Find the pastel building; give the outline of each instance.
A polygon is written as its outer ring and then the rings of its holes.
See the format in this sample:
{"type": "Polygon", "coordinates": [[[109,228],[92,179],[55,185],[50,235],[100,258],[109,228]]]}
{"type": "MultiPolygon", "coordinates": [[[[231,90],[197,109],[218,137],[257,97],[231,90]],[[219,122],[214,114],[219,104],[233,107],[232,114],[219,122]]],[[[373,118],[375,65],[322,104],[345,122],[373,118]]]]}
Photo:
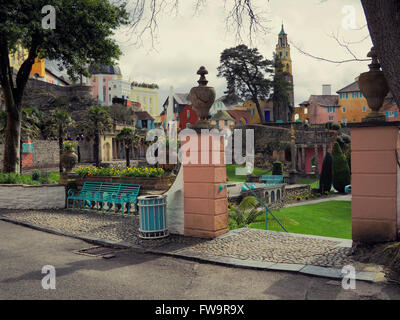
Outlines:
{"type": "Polygon", "coordinates": [[[111,97],[111,103],[113,98],[119,98],[123,100],[130,100],[131,87],[129,81],[127,81],[119,79],[114,79],[116,80],[111,80],[108,82],[109,86],[109,94],[111,97]]]}
{"type": "MultiPolygon", "coordinates": [[[[87,79],[87,84],[92,86],[93,90],[92,93],[93,97],[97,99],[100,105],[104,106],[108,106],[112,105],[112,92],[111,87],[109,82],[116,80],[122,80],[122,76],[120,68],[117,66],[106,66],[102,65],[98,68],[95,68],[92,66],[89,67],[89,71],[91,75],[90,79],[87,79]]],[[[114,84],[116,82],[111,82],[114,84]]]]}
{"type": "Polygon", "coordinates": [[[367,116],[371,111],[371,110],[368,106],[366,98],[363,95],[359,88],[357,78],[356,81],[337,91],[339,98],[339,103],[340,107],[338,111],[338,122],[344,124],[352,122],[361,122],[363,118],[367,116]]]}
{"type": "Polygon", "coordinates": [[[153,117],[158,117],[160,113],[159,107],[158,94],[158,86],[154,85],[144,85],[133,82],[131,85],[130,94],[130,99],[140,104],[142,108],[142,111],[146,111],[153,117]]]}
{"type": "Polygon", "coordinates": [[[224,110],[219,110],[216,114],[212,116],[210,120],[211,124],[216,126],[216,128],[220,130],[231,129],[235,126],[235,120],[230,116],[228,112],[224,110]]]}
{"type": "Polygon", "coordinates": [[[334,95],[330,94],[330,85],[324,85],[322,95],[311,95],[309,99],[301,103],[300,103],[299,107],[295,107],[293,117],[293,121],[301,121],[306,123],[315,124],[324,124],[328,122],[339,122],[339,114],[340,108],[338,95],[334,95]]]}

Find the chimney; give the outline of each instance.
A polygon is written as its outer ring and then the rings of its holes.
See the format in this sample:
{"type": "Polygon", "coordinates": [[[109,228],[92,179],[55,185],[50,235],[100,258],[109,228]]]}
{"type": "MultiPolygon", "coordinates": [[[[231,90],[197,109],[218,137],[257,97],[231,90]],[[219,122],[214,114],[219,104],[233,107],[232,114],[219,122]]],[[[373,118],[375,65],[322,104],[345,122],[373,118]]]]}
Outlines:
{"type": "Polygon", "coordinates": [[[331,85],[329,84],[326,84],[322,85],[322,95],[331,95],[331,85]]]}

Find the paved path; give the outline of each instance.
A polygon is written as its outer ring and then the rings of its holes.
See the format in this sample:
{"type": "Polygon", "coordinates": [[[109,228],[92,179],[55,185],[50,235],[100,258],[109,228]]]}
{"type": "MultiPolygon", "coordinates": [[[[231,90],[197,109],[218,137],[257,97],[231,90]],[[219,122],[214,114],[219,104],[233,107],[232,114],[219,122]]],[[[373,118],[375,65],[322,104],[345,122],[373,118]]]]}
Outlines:
{"type": "Polygon", "coordinates": [[[50,210],[34,211],[2,210],[0,218],[48,231],[88,240],[97,243],[123,247],[152,252],[215,263],[268,270],[283,270],[323,276],[338,279],[342,277],[341,268],[346,265],[353,265],[358,272],[356,278],[371,281],[383,280],[382,267],[374,265],[358,263],[351,258],[351,240],[294,234],[245,228],[234,230],[215,239],[202,239],[172,235],[166,238],[157,240],[143,240],[138,237],[138,217],[104,216],[95,212],[82,212],[66,210],[50,210]]]}
{"type": "Polygon", "coordinates": [[[230,299],[239,299],[243,300],[258,299],[264,300],[281,299],[400,299],[400,287],[384,283],[356,282],[356,290],[344,290],[341,286],[341,282],[292,273],[259,271],[226,267],[201,263],[152,254],[141,254],[127,250],[117,253],[114,259],[106,259],[75,254],[74,251],[91,246],[84,241],[55,235],[0,221],[0,299],[155,299],[205,299],[209,300],[230,299]],[[53,265],[56,269],[56,290],[44,290],[41,285],[42,276],[41,270],[44,265],[53,265]]]}
{"type": "Polygon", "coordinates": [[[290,207],[306,205],[311,204],[324,202],[331,201],[351,201],[352,199],[351,193],[347,195],[340,195],[328,197],[320,199],[314,200],[301,201],[297,203],[293,203],[291,204],[285,205],[285,207],[290,207]]]}

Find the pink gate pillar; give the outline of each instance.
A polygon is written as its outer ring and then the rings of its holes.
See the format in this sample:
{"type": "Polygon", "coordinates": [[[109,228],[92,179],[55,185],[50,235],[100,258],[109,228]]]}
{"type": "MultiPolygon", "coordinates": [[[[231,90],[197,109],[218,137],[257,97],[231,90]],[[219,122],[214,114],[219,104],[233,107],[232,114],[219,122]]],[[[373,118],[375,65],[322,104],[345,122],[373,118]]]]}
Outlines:
{"type": "Polygon", "coordinates": [[[184,186],[184,235],[189,236],[205,238],[213,238],[225,233],[228,231],[227,193],[226,188],[221,191],[217,188],[222,184],[226,184],[227,180],[226,175],[226,167],[224,161],[224,150],[223,137],[220,137],[220,141],[219,146],[212,143],[212,137],[207,138],[209,142],[207,146],[202,146],[200,134],[197,132],[198,142],[198,151],[190,150],[182,157],[194,157],[198,160],[197,164],[193,163],[183,164],[184,186]],[[212,155],[219,157],[220,161],[214,165],[212,162],[212,155]]]}
{"type": "Polygon", "coordinates": [[[377,126],[373,126],[366,124],[360,124],[359,126],[351,128],[351,141],[352,197],[352,229],[353,241],[370,242],[390,241],[397,239],[399,223],[400,198],[398,195],[400,191],[400,172],[396,157],[396,151],[400,150],[399,133],[399,127],[388,124],[384,124],[377,126]]]}

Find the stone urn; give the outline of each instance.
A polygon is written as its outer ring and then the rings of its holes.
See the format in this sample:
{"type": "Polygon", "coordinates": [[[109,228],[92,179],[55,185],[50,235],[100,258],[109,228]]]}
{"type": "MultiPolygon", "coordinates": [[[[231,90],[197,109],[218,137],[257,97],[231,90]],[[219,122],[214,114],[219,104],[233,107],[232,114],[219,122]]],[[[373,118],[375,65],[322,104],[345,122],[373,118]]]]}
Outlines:
{"type": "Polygon", "coordinates": [[[196,73],[200,75],[200,79],[198,81],[198,86],[191,89],[189,94],[191,102],[193,107],[197,113],[200,119],[193,127],[196,128],[209,128],[210,124],[208,120],[208,116],[209,110],[214,102],[216,97],[216,93],[214,88],[207,86],[208,81],[206,80],[205,75],[209,73],[203,65],[196,73]]]}
{"type": "Polygon", "coordinates": [[[70,173],[75,165],[78,163],[78,158],[77,154],[73,151],[72,150],[70,151],[63,151],[60,157],[60,162],[66,173],[70,173]]]}
{"type": "Polygon", "coordinates": [[[380,64],[378,61],[376,53],[374,47],[373,47],[367,56],[372,58],[372,63],[369,65],[370,71],[361,74],[358,81],[359,87],[361,91],[366,98],[368,103],[369,108],[373,111],[365,117],[362,121],[364,122],[375,121],[386,121],[385,115],[379,112],[379,111],[383,105],[384,100],[389,91],[390,90],[385,77],[383,73],[380,69],[380,64]]]}

